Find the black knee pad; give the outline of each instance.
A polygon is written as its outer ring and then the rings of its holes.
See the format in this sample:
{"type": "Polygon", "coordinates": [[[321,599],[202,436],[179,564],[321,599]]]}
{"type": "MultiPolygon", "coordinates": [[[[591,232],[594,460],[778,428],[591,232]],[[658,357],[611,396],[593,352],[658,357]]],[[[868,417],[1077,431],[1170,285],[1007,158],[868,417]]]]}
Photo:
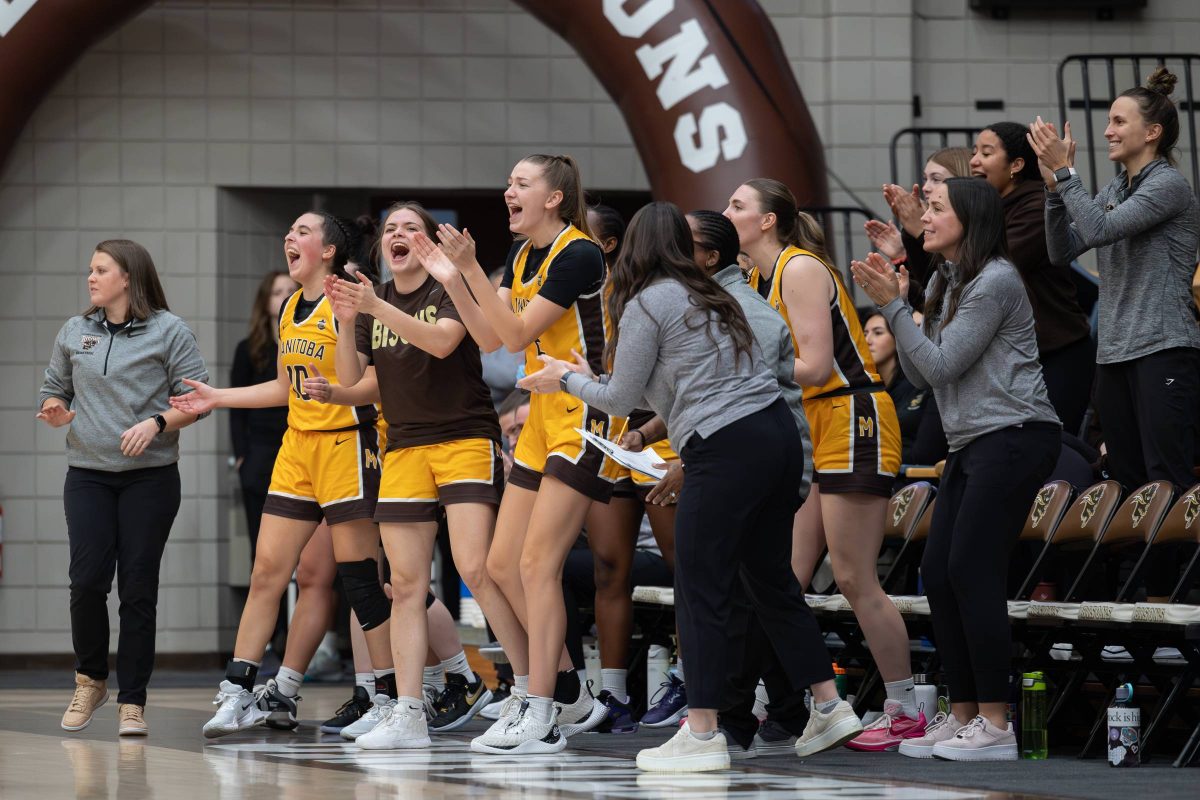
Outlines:
{"type": "Polygon", "coordinates": [[[363,630],[367,631],[386,623],[390,614],[390,604],[379,581],[378,566],[374,558],[355,562],[338,562],[337,569],[345,592],[363,630]]]}

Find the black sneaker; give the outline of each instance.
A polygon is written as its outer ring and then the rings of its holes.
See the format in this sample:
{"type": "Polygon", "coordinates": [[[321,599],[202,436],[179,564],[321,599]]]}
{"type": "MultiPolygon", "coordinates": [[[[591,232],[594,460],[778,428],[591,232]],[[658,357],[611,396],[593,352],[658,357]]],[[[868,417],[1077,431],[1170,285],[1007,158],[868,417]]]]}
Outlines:
{"type": "Polygon", "coordinates": [[[429,730],[436,732],[443,732],[455,730],[465,725],[486,706],[492,702],[493,696],[477,673],[472,673],[474,680],[468,683],[465,677],[456,673],[447,673],[446,678],[446,688],[441,696],[437,715],[429,724],[429,730]]]}
{"type": "Polygon", "coordinates": [[[594,729],[599,733],[625,734],[638,732],[639,724],[634,718],[630,704],[622,703],[609,690],[603,690],[595,697],[608,708],[606,718],[594,729]]]}
{"type": "Polygon", "coordinates": [[[283,695],[278,691],[275,679],[270,679],[258,692],[258,707],[270,713],[264,724],[271,729],[288,731],[295,730],[299,725],[296,715],[297,711],[297,702],[302,698],[298,695],[290,698],[283,695]]]}
{"type": "Polygon", "coordinates": [[[363,687],[355,685],[353,696],[339,708],[333,717],[324,722],[320,727],[320,732],[335,734],[340,733],[342,729],[360,719],[372,706],[371,696],[363,687]]]}

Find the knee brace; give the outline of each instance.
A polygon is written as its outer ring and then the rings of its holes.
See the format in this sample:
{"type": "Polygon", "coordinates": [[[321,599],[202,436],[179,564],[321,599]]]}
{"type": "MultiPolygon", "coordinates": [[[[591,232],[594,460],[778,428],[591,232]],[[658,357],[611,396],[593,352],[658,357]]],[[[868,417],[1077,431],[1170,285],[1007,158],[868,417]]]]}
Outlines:
{"type": "Polygon", "coordinates": [[[379,581],[377,562],[373,558],[355,562],[339,562],[336,567],[349,601],[364,631],[370,630],[383,624],[388,620],[390,613],[390,604],[379,581]]]}

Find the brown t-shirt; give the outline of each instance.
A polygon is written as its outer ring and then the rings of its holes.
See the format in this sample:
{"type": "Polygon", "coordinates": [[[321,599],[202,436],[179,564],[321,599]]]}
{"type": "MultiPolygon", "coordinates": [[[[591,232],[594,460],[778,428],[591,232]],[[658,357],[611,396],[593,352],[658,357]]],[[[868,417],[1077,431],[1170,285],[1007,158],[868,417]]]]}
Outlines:
{"type": "MultiPolygon", "coordinates": [[[[483,379],[479,348],[468,332],[453,352],[445,358],[438,358],[410,344],[373,317],[361,314],[356,322],[356,346],[376,368],[384,414],[388,424],[388,448],[422,446],[478,437],[499,442],[500,430],[488,388],[483,379]]],[[[416,291],[400,294],[391,281],[375,288],[377,295],[403,312],[431,324],[440,319],[462,321],[449,296],[435,278],[429,277],[416,291]]]]}

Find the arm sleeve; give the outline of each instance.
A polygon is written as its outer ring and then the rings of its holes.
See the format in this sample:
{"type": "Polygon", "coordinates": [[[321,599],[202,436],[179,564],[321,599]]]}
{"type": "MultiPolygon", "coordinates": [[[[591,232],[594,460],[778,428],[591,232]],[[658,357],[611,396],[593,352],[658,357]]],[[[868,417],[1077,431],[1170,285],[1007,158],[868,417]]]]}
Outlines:
{"type": "Polygon", "coordinates": [[[919,388],[944,386],[952,382],[976,362],[985,350],[1000,327],[1004,314],[1000,299],[994,296],[995,286],[981,286],[979,280],[964,290],[954,317],[941,331],[941,344],[935,344],[918,329],[907,307],[897,298],[880,309],[890,322],[896,342],[898,355],[906,375],[919,388]]]}
{"type": "MultiPolygon", "coordinates": [[[[230,430],[234,454],[238,458],[244,457],[249,450],[249,409],[230,408],[230,430]]],[[[242,340],[237,346],[230,375],[230,387],[239,387],[253,385],[254,372],[249,353],[249,340],[242,340]]]]}
{"type": "Polygon", "coordinates": [[[921,415],[911,451],[911,459],[913,464],[932,465],[945,458],[948,452],[948,445],[935,397],[929,392],[922,406],[921,415]]]}
{"type": "Polygon", "coordinates": [[[365,314],[359,314],[356,319],[355,324],[355,340],[357,352],[367,356],[369,365],[374,363],[373,359],[372,336],[373,318],[365,314]]]}
{"type": "Polygon", "coordinates": [[[552,262],[545,281],[537,294],[564,308],[569,308],[581,296],[593,294],[599,290],[604,278],[605,270],[603,256],[598,246],[589,241],[576,240],[565,247],[552,262]]]}
{"type": "Polygon", "coordinates": [[[1035,193],[1028,196],[1034,198],[1040,202],[1030,201],[1026,202],[1027,198],[1022,198],[1021,205],[1014,209],[1006,224],[1006,232],[1009,254],[1012,261],[1021,270],[1030,272],[1045,269],[1048,265],[1048,257],[1046,233],[1046,217],[1040,201],[1045,193],[1035,193]]]}
{"type": "Polygon", "coordinates": [[[1161,167],[1151,175],[1123,202],[1110,209],[1102,194],[1093,199],[1087,195],[1080,179],[1076,176],[1059,184],[1058,193],[1073,223],[1073,232],[1085,249],[1107,245],[1117,241],[1127,239],[1154,227],[1186,210],[1192,201],[1191,189],[1184,180],[1174,180],[1175,172],[1161,167]]]}
{"type": "Polygon", "coordinates": [[[74,397],[71,355],[67,339],[70,320],[59,331],[52,350],[50,362],[44,374],[44,381],[38,395],[38,409],[49,397],[56,397],[62,400],[70,407],[74,397]]]}
{"type": "MultiPolygon", "coordinates": [[[[209,383],[209,377],[194,334],[182,320],[176,319],[168,333],[165,358],[169,391],[171,395],[179,395],[192,391],[181,382],[184,378],[204,383],[209,383]]],[[[209,414],[205,413],[198,416],[198,420],[209,414]]]]}
{"type": "Polygon", "coordinates": [[[905,264],[910,276],[924,285],[929,282],[931,260],[929,254],[923,249],[923,239],[911,236],[901,227],[901,236],[906,255],[905,264]]]}
{"type": "Polygon", "coordinates": [[[570,373],[566,383],[567,391],[607,413],[627,417],[630,412],[645,405],[645,391],[658,357],[660,329],[657,323],[647,312],[639,299],[627,304],[619,324],[620,335],[614,359],[614,368],[606,383],[593,381],[577,373],[570,373]]]}

